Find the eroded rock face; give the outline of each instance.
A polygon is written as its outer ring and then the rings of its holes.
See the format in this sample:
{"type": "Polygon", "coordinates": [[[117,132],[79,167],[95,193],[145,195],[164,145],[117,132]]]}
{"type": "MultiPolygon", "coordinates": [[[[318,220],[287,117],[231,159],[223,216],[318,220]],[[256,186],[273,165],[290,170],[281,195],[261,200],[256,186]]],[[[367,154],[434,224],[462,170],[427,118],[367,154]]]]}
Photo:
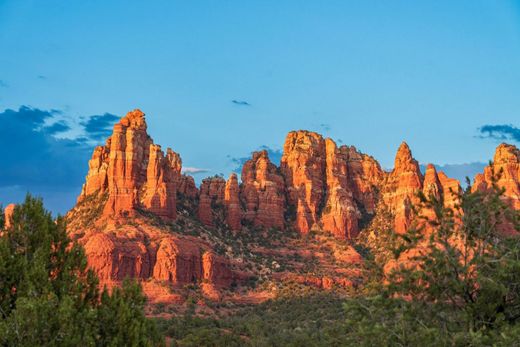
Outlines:
{"type": "Polygon", "coordinates": [[[87,196],[107,194],[108,198],[103,208],[103,218],[117,219],[135,215],[138,209],[146,209],[163,218],[176,219],[176,188],[179,183],[182,162],[178,154],[169,149],[165,157],[159,145],[155,145],[147,132],[147,127],[144,113],[139,110],[135,110],[130,112],[115,125],[113,133],[104,146],[100,146],[95,149],[92,158],[89,162],[89,169],[83,189],[78,201],[83,201],[87,196]]]}
{"type": "Polygon", "coordinates": [[[139,205],[139,190],[144,183],[146,178],[146,169],[149,156],[149,151],[152,141],[146,131],[147,128],[144,115],[140,110],[134,110],[121,119],[114,127],[113,133],[109,141],[108,172],[108,189],[109,197],[104,209],[104,216],[114,216],[118,217],[122,216],[135,215],[135,212],[139,205]]]}
{"type": "Polygon", "coordinates": [[[232,283],[234,277],[232,271],[229,269],[227,261],[222,257],[217,255],[212,251],[208,251],[203,254],[202,259],[203,279],[208,282],[219,288],[225,287],[229,287],[232,283]]]}
{"type": "Polygon", "coordinates": [[[110,147],[110,139],[105,146],[99,146],[95,148],[91,159],[89,162],[89,170],[87,175],[85,184],[83,186],[82,191],[78,199],[78,202],[87,196],[94,194],[102,194],[108,187],[108,166],[110,147]]]}
{"type": "Polygon", "coordinates": [[[419,202],[416,195],[422,188],[423,177],[420,171],[418,162],[413,158],[410,149],[404,141],[400,146],[396,155],[394,169],[387,178],[383,188],[382,197],[385,203],[390,209],[395,216],[394,225],[396,232],[403,233],[407,230],[413,217],[411,206],[413,204],[417,205],[419,202]]]}
{"type": "Polygon", "coordinates": [[[14,211],[16,205],[14,204],[10,204],[6,206],[4,210],[4,219],[5,223],[4,224],[4,228],[7,229],[11,227],[11,224],[14,211]]]}
{"type": "Polygon", "coordinates": [[[325,206],[322,211],[321,220],[323,229],[331,232],[338,238],[342,239],[353,238],[358,235],[358,219],[360,214],[354,202],[353,197],[348,180],[348,148],[345,147],[338,149],[335,143],[330,139],[325,139],[326,153],[326,191],[327,193],[325,206]]]}
{"type": "MultiPolygon", "coordinates": [[[[200,282],[208,275],[209,284],[217,287],[227,283],[232,276],[226,258],[204,255],[212,249],[207,243],[195,238],[186,237],[146,224],[138,211],[146,210],[165,219],[175,219],[177,190],[180,196],[196,201],[199,193],[192,177],[181,174],[182,161],[179,155],[170,149],[164,154],[159,145],[154,144],[148,135],[144,114],[139,110],[134,110],[121,119],[114,127],[114,132],[105,145],[96,148],[89,163],[89,171],[78,201],[93,204],[104,204],[101,214],[93,225],[72,220],[71,237],[84,245],[89,265],[96,271],[103,284],[117,283],[127,277],[145,280],[151,279],[177,285],[200,282]],[[86,201],[87,196],[102,197],[106,194],[106,198],[86,201]],[[132,217],[132,223],[127,223],[127,217],[132,217]]],[[[225,181],[221,179],[209,179],[202,187],[202,202],[199,210],[202,219],[212,224],[212,204],[223,204],[225,181]],[[210,212],[205,215],[204,206],[210,212]]],[[[235,177],[229,188],[229,208],[238,205],[238,183],[235,177]]],[[[83,212],[74,210],[68,215],[68,219],[81,218],[83,212]]],[[[99,206],[84,206],[80,204],[78,208],[95,209],[99,206]]]]}
{"type": "Polygon", "coordinates": [[[285,224],[284,212],[285,210],[285,189],[283,177],[279,174],[276,166],[270,162],[267,151],[254,152],[251,159],[244,164],[242,171],[242,179],[241,198],[244,203],[245,209],[245,213],[244,218],[255,226],[272,227],[283,229],[285,224]]]}
{"type": "Polygon", "coordinates": [[[241,226],[242,211],[240,202],[239,197],[239,188],[237,175],[233,172],[226,183],[224,194],[224,203],[226,207],[226,221],[231,230],[240,230],[242,225],[241,226]]]}
{"type": "Polygon", "coordinates": [[[156,262],[153,268],[153,278],[168,281],[174,283],[181,284],[194,283],[198,281],[202,278],[202,259],[197,243],[190,242],[178,238],[168,237],[160,240],[156,256],[156,262]]]}
{"type": "Polygon", "coordinates": [[[359,231],[359,219],[373,214],[379,198],[379,190],[385,175],[377,162],[371,157],[357,151],[354,147],[342,146],[338,148],[333,140],[329,139],[324,140],[319,134],[306,131],[290,132],[286,140],[281,165],[281,171],[285,179],[288,201],[288,211],[295,211],[295,227],[302,233],[308,232],[312,228],[325,230],[330,232],[340,239],[347,239],[355,237],[359,231]]]}
{"type": "Polygon", "coordinates": [[[363,207],[366,213],[370,214],[374,214],[378,199],[379,199],[379,190],[382,183],[385,178],[385,173],[381,168],[379,163],[371,156],[361,153],[353,146],[342,146],[342,151],[348,151],[347,168],[347,172],[349,179],[349,184],[355,200],[363,207]]]}
{"type": "Polygon", "coordinates": [[[178,179],[177,184],[177,192],[181,194],[183,197],[194,198],[198,197],[199,193],[199,191],[192,176],[182,174],[178,179]]]}
{"type": "Polygon", "coordinates": [[[215,226],[214,214],[213,211],[224,207],[224,197],[226,182],[223,178],[217,176],[215,177],[207,178],[202,181],[200,188],[199,203],[198,216],[201,222],[208,226],[215,226]]]}
{"type": "Polygon", "coordinates": [[[307,131],[295,131],[289,133],[284,144],[284,152],[281,161],[281,170],[285,180],[287,191],[288,202],[296,211],[295,222],[295,226],[301,233],[306,233],[319,224],[319,216],[324,205],[325,197],[325,177],[326,165],[325,142],[322,136],[316,133],[307,131]]]}
{"type": "Polygon", "coordinates": [[[120,237],[116,234],[110,233],[93,232],[81,240],[84,246],[88,261],[88,266],[95,270],[100,280],[104,282],[122,280],[126,278],[148,278],[151,273],[152,266],[150,250],[146,247],[143,235],[137,238],[120,237]]]}
{"type": "MultiPolygon", "coordinates": [[[[462,188],[461,187],[458,180],[449,178],[442,172],[437,172],[435,166],[429,163],[425,173],[422,193],[428,198],[432,197],[442,203],[447,208],[454,208],[459,201],[459,194],[462,188]]],[[[423,207],[420,214],[430,220],[434,220],[436,216],[432,208],[423,207]]],[[[428,225],[426,230],[431,230],[428,225]]]]}
{"type": "Polygon", "coordinates": [[[443,202],[444,206],[450,208],[454,208],[459,202],[459,194],[463,191],[459,181],[455,179],[447,177],[444,172],[438,172],[438,178],[440,182],[442,189],[443,202]]]}
{"type": "Polygon", "coordinates": [[[193,283],[207,282],[219,288],[229,286],[233,278],[233,273],[229,267],[229,263],[225,258],[215,255],[207,244],[194,238],[187,238],[163,232],[152,227],[145,229],[126,226],[116,230],[93,231],[83,235],[76,235],[79,242],[84,246],[87,256],[89,266],[95,270],[102,284],[122,281],[126,278],[152,279],[176,285],[183,285],[193,283]]]}
{"type": "Polygon", "coordinates": [[[520,151],[516,146],[503,143],[496,148],[492,165],[485,168],[483,174],[478,174],[475,178],[473,186],[473,190],[485,190],[491,188],[494,174],[498,177],[496,183],[499,187],[504,189],[504,197],[513,209],[520,210],[520,151]]]}
{"type": "MultiPolygon", "coordinates": [[[[171,219],[175,219],[176,215],[176,187],[175,182],[177,173],[171,169],[170,163],[165,158],[160,145],[150,144],[146,181],[144,185],[141,201],[143,207],[159,216],[171,219]]],[[[170,149],[168,153],[172,153],[170,149]]]]}

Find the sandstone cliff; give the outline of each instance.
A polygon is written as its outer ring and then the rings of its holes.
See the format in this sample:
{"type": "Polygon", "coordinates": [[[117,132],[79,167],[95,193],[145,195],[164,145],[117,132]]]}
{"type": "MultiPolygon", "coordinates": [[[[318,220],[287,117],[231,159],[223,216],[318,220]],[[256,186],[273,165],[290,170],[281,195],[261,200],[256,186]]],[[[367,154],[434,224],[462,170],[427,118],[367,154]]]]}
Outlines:
{"type": "Polygon", "coordinates": [[[89,170],[78,203],[86,198],[107,193],[108,197],[103,208],[103,217],[114,219],[130,216],[135,216],[137,210],[141,208],[168,219],[176,219],[176,183],[179,179],[181,164],[180,157],[168,148],[166,157],[159,146],[154,144],[147,132],[147,127],[144,113],[139,110],[135,110],[130,112],[114,126],[113,134],[108,139],[105,146],[96,147],[89,163],[89,170]]]}
{"type": "Polygon", "coordinates": [[[413,217],[412,210],[412,204],[417,205],[419,202],[417,197],[417,193],[422,190],[423,184],[422,185],[423,178],[417,161],[412,156],[411,150],[404,141],[400,146],[396,154],[394,168],[387,178],[383,186],[382,199],[386,205],[394,215],[394,227],[396,232],[400,233],[404,233],[407,229],[413,217]]]}
{"type": "Polygon", "coordinates": [[[242,186],[240,194],[245,208],[244,219],[256,226],[268,227],[274,227],[284,229],[285,221],[284,213],[286,206],[284,178],[280,175],[277,167],[270,162],[267,151],[262,151],[253,153],[252,158],[245,163],[242,169],[242,186]]]}
{"type": "Polygon", "coordinates": [[[520,208],[520,150],[515,146],[502,143],[497,147],[494,155],[492,164],[486,167],[483,174],[478,174],[475,178],[473,186],[473,190],[479,189],[484,190],[490,188],[493,183],[493,175],[496,179],[496,183],[499,187],[504,188],[504,197],[507,201],[514,209],[519,210],[520,208]]]}

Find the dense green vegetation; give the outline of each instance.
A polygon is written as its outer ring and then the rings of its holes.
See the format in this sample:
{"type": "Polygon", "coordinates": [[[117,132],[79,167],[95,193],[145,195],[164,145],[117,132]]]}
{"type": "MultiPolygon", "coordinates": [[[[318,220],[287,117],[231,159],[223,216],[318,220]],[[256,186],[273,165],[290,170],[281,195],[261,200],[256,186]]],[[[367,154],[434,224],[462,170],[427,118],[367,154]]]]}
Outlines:
{"type": "MultiPolygon", "coordinates": [[[[153,323],[144,316],[145,299],[139,286],[135,283],[127,282],[110,293],[106,290],[99,294],[98,281],[94,273],[87,268],[87,262],[83,249],[68,238],[63,218],[53,219],[50,213],[45,210],[41,200],[27,196],[25,202],[15,208],[11,227],[0,236],[0,346],[147,346],[160,345],[162,341],[153,323]]],[[[4,224],[2,219],[0,226],[2,230],[4,224]]]]}
{"type": "Polygon", "coordinates": [[[159,325],[162,332],[173,339],[173,346],[321,346],[339,346],[345,344],[344,323],[346,316],[342,306],[344,299],[331,293],[323,292],[312,292],[305,295],[289,297],[285,295],[275,300],[271,300],[262,304],[244,309],[231,316],[218,319],[197,317],[190,314],[184,316],[160,321],[159,325]]]}

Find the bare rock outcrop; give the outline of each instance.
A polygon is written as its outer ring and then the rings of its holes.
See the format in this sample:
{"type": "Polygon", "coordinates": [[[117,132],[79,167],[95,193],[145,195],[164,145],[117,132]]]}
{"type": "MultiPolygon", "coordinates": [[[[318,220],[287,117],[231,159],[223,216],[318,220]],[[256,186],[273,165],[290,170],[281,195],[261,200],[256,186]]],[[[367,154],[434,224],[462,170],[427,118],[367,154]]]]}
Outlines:
{"type": "Polygon", "coordinates": [[[422,186],[423,178],[417,161],[412,156],[411,150],[404,141],[400,146],[396,155],[394,168],[387,178],[384,184],[382,195],[384,202],[394,215],[394,227],[397,233],[404,233],[407,229],[414,216],[413,215],[411,206],[413,204],[417,205],[419,202],[417,197],[417,193],[422,190],[422,186]]]}
{"type": "Polygon", "coordinates": [[[240,195],[245,207],[244,219],[252,223],[256,226],[273,227],[283,229],[285,224],[285,219],[284,214],[286,201],[285,200],[285,189],[283,177],[279,174],[278,169],[275,165],[270,162],[267,151],[263,150],[264,151],[254,152],[251,159],[246,162],[242,169],[242,186],[240,195]]]}

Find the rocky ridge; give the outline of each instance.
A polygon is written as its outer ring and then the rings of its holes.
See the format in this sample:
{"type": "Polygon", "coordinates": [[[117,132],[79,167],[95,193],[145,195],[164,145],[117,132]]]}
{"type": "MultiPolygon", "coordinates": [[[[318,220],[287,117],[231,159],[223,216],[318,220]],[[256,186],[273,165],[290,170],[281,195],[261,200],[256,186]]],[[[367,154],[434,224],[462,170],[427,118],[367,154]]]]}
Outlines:
{"type": "MultiPolygon", "coordinates": [[[[460,183],[429,165],[423,175],[407,144],[403,142],[398,149],[393,170],[386,173],[374,158],[360,152],[353,146],[339,146],[332,140],[310,131],[293,131],[287,135],[280,167],[270,161],[267,151],[254,152],[242,169],[240,182],[236,174],[231,174],[227,180],[219,176],[204,179],[198,189],[192,176],[181,174],[182,161],[179,155],[169,148],[165,153],[148,135],[144,112],[135,109],[122,118],[105,144],[96,148],[89,163],[89,169],[77,206],[67,214],[71,236],[85,246],[90,266],[94,268],[104,284],[116,284],[126,277],[139,278],[149,295],[167,301],[172,300],[172,295],[186,286],[199,284],[203,295],[218,300],[229,288],[244,287],[258,280],[279,282],[292,281],[323,288],[349,287],[358,284],[363,260],[351,244],[374,216],[379,206],[384,205],[391,213],[395,232],[404,232],[415,218],[413,206],[418,204],[418,192],[434,196],[448,206],[455,206],[460,183]]],[[[519,152],[516,147],[503,144],[497,148],[493,165],[475,179],[474,189],[488,189],[493,171],[500,170],[504,172],[498,183],[506,189],[506,197],[513,207],[519,208],[519,152]]],[[[426,216],[433,211],[422,211],[426,216]]]]}

